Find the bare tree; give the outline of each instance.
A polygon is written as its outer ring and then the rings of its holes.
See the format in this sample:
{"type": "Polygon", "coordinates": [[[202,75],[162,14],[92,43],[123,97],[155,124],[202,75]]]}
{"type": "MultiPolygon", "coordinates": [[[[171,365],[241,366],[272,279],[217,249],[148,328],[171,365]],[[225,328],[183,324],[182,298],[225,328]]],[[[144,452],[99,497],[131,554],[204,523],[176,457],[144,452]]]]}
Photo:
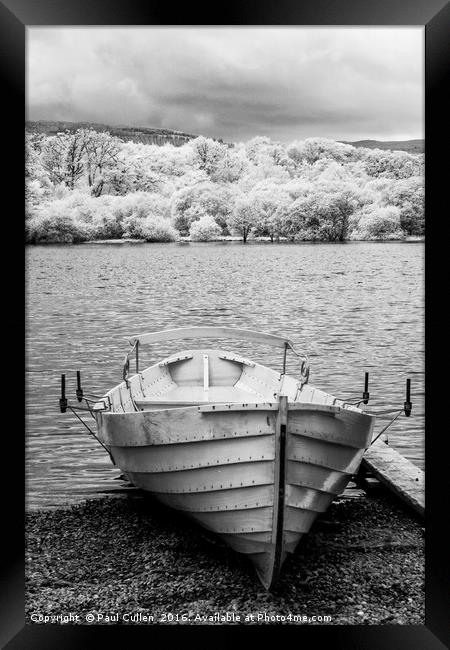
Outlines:
{"type": "Polygon", "coordinates": [[[51,180],[55,183],[65,183],[67,187],[74,190],[77,180],[82,176],[84,171],[83,154],[84,143],[82,133],[78,130],[74,133],[67,131],[48,138],[43,148],[42,157],[42,163],[44,168],[48,173],[51,180]]]}
{"type": "Polygon", "coordinates": [[[111,171],[118,161],[117,156],[120,149],[120,141],[108,132],[97,132],[93,130],[80,130],[83,136],[83,145],[84,159],[86,167],[88,184],[91,189],[92,195],[97,197],[101,195],[105,182],[107,173],[111,171]]]}

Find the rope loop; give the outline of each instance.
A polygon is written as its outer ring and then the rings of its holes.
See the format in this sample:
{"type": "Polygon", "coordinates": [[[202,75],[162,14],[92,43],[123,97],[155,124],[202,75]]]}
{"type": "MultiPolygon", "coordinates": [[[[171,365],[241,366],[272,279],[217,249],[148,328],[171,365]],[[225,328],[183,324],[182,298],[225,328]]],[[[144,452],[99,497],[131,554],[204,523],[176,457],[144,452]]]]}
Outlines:
{"type": "Polygon", "coordinates": [[[308,383],[310,370],[309,359],[307,355],[305,355],[305,357],[302,362],[300,371],[301,379],[302,384],[306,384],[308,383]]]}
{"type": "Polygon", "coordinates": [[[301,359],[300,374],[300,381],[301,385],[307,384],[309,379],[310,367],[309,358],[306,353],[301,353],[295,349],[293,345],[290,345],[290,348],[295,355],[301,359]]]}
{"type": "Polygon", "coordinates": [[[123,379],[126,383],[128,388],[129,371],[130,365],[130,358],[133,353],[137,350],[137,347],[139,342],[137,339],[132,346],[132,347],[128,353],[126,354],[123,367],[123,379]]]}

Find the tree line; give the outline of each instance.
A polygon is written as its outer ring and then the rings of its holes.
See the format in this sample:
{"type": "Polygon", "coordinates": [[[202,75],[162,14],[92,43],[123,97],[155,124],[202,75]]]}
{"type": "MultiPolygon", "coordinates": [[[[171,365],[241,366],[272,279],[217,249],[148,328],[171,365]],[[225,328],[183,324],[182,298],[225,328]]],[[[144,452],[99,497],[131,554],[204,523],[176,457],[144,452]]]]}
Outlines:
{"type": "Polygon", "coordinates": [[[424,235],[424,156],[400,151],[362,148],[322,138],[297,140],[285,145],[260,136],[232,146],[201,136],[178,146],[125,142],[107,132],[80,129],[50,136],[40,133],[26,133],[26,242],[31,243],[75,243],[91,240],[129,237],[157,241],[174,241],[183,236],[195,241],[206,241],[226,235],[238,235],[244,242],[253,237],[266,237],[275,242],[282,238],[291,241],[333,241],[401,238],[424,235]]]}

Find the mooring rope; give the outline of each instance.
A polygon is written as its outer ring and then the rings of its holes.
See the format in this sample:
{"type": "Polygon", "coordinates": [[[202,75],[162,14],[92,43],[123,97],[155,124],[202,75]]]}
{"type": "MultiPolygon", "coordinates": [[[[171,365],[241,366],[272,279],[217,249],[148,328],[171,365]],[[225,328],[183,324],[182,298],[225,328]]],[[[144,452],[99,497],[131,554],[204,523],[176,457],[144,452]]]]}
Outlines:
{"type": "Polygon", "coordinates": [[[74,408],[69,405],[68,406],[68,407],[72,412],[79,420],[96,440],[105,450],[108,454],[112,461],[112,457],[110,452],[108,449],[96,435],[84,421],[78,414],[74,409],[74,408]]]}
{"type": "MultiPolygon", "coordinates": [[[[397,413],[393,419],[382,429],[372,441],[369,446],[371,446],[393,423],[403,412],[403,408],[397,412],[397,413]]],[[[389,412],[393,412],[391,411],[386,411],[389,412]]]]}
{"type": "MultiPolygon", "coordinates": [[[[377,411],[366,411],[364,412],[370,415],[380,415],[397,412],[398,410],[398,408],[391,408],[393,409],[389,409],[377,411]]],[[[400,409],[400,413],[402,413],[404,410],[405,409],[400,409]]]]}

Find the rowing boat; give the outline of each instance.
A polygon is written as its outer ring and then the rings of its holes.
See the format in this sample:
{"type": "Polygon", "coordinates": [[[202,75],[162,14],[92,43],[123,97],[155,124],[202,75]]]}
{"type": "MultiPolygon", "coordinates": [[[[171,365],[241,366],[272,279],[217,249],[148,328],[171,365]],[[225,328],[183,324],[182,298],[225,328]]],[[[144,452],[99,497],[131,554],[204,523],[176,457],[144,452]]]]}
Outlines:
{"type": "Polygon", "coordinates": [[[253,563],[259,578],[266,589],[271,589],[278,579],[283,562],[310,529],[314,521],[345,488],[351,476],[357,471],[364,452],[370,444],[375,417],[308,384],[309,365],[307,355],[300,355],[301,366],[298,378],[286,373],[286,352],[291,351],[298,354],[291,340],[281,336],[246,330],[221,327],[194,327],[132,336],[129,340],[131,348],[125,359],[123,381],[103,396],[93,410],[97,424],[98,438],[110,453],[113,462],[135,486],[150,493],[163,504],[181,512],[220,536],[235,550],[246,555],[253,563]],[[230,351],[219,349],[188,349],[177,352],[140,371],[139,350],[141,345],[178,340],[203,338],[248,340],[284,349],[283,370],[279,372],[230,351]],[[130,359],[135,354],[136,372],[130,373],[130,359]]]}

